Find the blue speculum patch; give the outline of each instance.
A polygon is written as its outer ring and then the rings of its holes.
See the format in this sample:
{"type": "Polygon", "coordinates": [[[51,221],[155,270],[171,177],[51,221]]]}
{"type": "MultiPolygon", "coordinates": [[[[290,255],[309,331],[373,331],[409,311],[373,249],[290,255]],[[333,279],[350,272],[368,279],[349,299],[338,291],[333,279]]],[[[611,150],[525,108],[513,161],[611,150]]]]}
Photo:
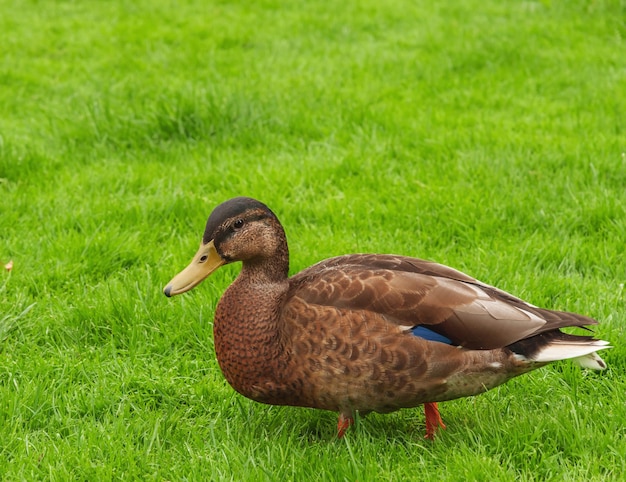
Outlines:
{"type": "Polygon", "coordinates": [[[430,341],[434,341],[443,343],[448,344],[452,344],[452,341],[448,338],[427,328],[422,325],[417,325],[419,326],[414,327],[411,331],[414,335],[430,341]]]}

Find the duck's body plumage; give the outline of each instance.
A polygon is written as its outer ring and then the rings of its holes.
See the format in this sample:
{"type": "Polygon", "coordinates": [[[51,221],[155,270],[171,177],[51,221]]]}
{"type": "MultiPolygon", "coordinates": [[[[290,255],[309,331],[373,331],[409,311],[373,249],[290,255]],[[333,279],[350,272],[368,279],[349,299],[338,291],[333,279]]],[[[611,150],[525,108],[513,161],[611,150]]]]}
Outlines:
{"type": "Polygon", "coordinates": [[[201,247],[192,264],[164,289],[168,295],[188,290],[223,263],[242,260],[244,269],[218,302],[214,324],[216,357],[227,380],[240,394],[262,403],[311,407],[340,412],[340,435],[351,422],[353,413],[386,412],[426,404],[429,437],[441,421],[433,403],[478,394],[556,359],[581,358],[586,366],[602,370],[605,364],[595,352],[609,344],[591,337],[563,334],[558,328],[596,324],[596,320],[577,314],[541,309],[444,265],[405,256],[368,254],[348,255],[327,259],[288,279],[288,249],[283,229],[275,215],[265,205],[248,198],[236,198],[217,207],[209,219],[201,247]],[[214,265],[199,271],[199,266],[212,261],[214,265]]]}

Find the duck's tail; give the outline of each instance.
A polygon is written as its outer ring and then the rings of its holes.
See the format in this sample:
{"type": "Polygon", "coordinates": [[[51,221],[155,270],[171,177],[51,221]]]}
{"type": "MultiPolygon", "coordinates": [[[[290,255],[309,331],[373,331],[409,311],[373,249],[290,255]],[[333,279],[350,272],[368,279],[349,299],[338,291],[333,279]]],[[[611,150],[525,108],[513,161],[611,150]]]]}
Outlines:
{"type": "Polygon", "coordinates": [[[609,342],[596,339],[590,336],[580,336],[567,334],[554,330],[512,344],[508,347],[518,356],[530,361],[541,363],[547,363],[562,360],[571,359],[582,367],[595,370],[603,370],[608,366],[596,352],[603,349],[611,348],[609,342]]]}
{"type": "MultiPolygon", "coordinates": [[[[605,362],[595,351],[589,354],[571,359],[583,368],[586,368],[596,370],[604,370],[607,366],[605,362]]],[[[606,341],[607,345],[602,348],[611,348],[606,341]]]]}

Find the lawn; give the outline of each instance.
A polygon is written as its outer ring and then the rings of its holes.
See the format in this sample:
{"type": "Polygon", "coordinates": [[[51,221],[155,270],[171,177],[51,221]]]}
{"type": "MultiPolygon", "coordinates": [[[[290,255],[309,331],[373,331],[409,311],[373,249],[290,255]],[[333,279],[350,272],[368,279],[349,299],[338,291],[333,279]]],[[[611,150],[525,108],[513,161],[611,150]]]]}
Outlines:
{"type": "Polygon", "coordinates": [[[181,1],[153,0],[97,2],[0,0],[0,478],[4,480],[455,480],[614,480],[626,473],[626,294],[626,4],[624,0],[480,1],[181,1]],[[240,397],[225,382],[213,354],[212,323],[215,304],[240,267],[227,266],[189,294],[167,300],[160,290],[194,255],[212,207],[238,194],[256,197],[272,207],[284,224],[290,244],[292,274],[326,257],[353,252],[390,252],[437,260],[544,307],[583,313],[600,320],[595,334],[615,346],[602,354],[610,369],[591,373],[561,361],[479,396],[440,404],[448,428],[433,443],[423,439],[424,421],[421,408],[361,419],[341,441],[336,438],[336,414],[299,408],[264,406],[240,397]]]}

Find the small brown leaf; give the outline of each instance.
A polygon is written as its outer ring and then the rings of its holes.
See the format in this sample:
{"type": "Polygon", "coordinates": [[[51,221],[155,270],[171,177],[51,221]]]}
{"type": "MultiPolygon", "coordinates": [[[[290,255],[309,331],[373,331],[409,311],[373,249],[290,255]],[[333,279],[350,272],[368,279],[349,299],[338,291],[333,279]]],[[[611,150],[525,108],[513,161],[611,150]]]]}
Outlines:
{"type": "Polygon", "coordinates": [[[10,272],[13,268],[13,260],[11,260],[3,266],[8,271],[10,272]]]}

